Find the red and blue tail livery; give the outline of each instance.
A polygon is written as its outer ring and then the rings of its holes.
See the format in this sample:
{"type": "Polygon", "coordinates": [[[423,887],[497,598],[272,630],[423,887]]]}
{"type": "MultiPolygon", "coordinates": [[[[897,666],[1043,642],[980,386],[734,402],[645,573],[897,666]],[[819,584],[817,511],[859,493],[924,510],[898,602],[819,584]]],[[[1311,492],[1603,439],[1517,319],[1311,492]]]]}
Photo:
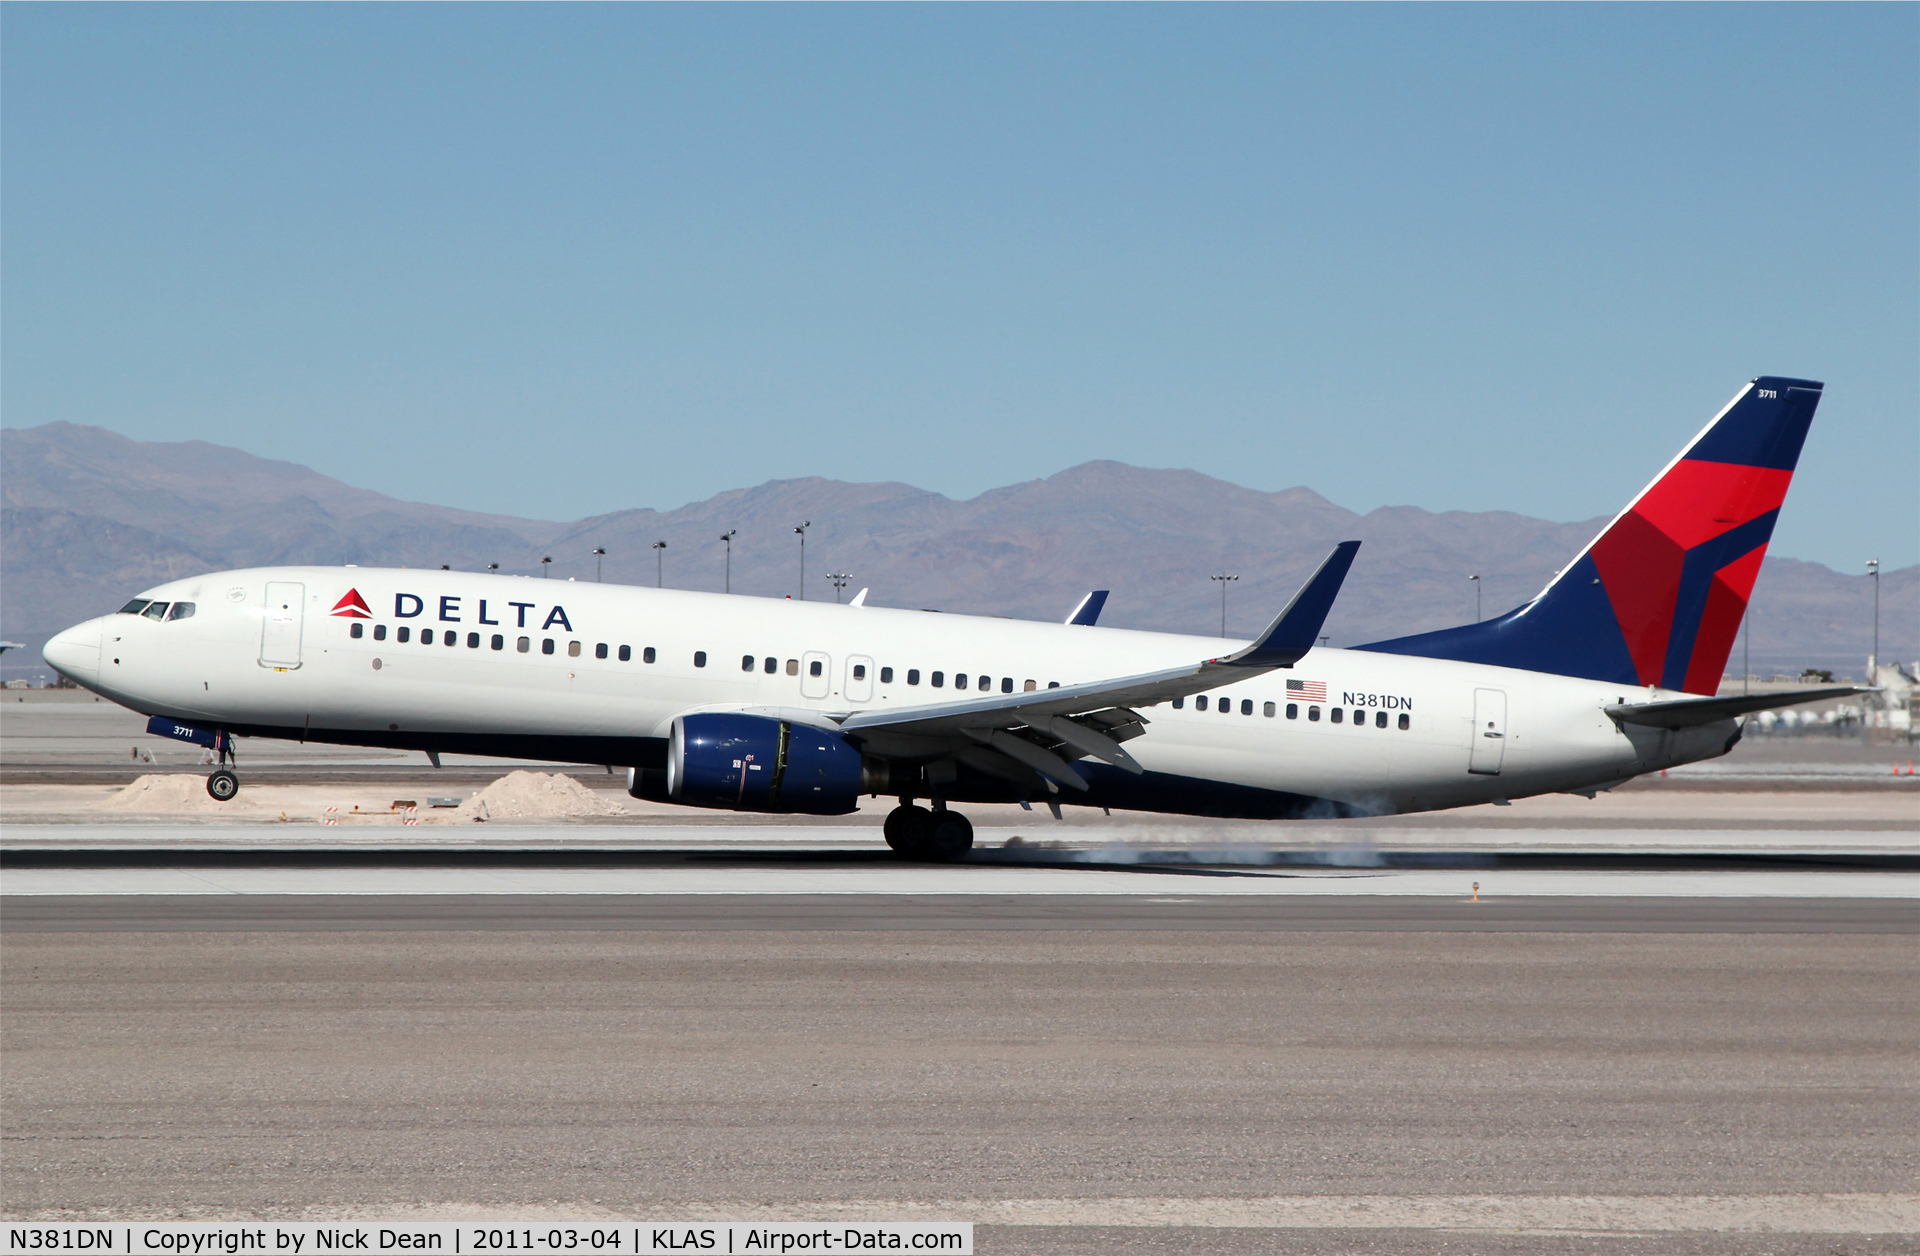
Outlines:
{"type": "Polygon", "coordinates": [[[1363,645],[1362,650],[1479,663],[1700,694],[1716,692],[1823,387],[1818,381],[1762,376],[1743,388],[1674,461],[1533,601],[1492,621],[1363,645]]]}

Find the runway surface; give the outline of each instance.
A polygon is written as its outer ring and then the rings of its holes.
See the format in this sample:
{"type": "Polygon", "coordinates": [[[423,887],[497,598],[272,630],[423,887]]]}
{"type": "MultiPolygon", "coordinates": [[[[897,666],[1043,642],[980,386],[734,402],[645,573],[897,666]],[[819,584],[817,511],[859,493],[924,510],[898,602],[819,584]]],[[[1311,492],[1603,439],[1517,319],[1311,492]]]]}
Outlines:
{"type": "Polygon", "coordinates": [[[1910,822],[1855,826],[1403,828],[1375,839],[1311,834],[1282,847],[1199,834],[1157,846],[1146,826],[1070,826],[1060,845],[986,849],[962,867],[901,863],[862,828],[479,826],[469,829],[151,824],[8,826],[0,859],[0,1094],[6,1139],[0,1210],[18,1216],[546,1219],[969,1219],[981,1253],[1886,1253],[1920,1251],[1920,859],[1910,822]]]}
{"type": "Polygon", "coordinates": [[[1920,988],[1911,904],[1866,900],[1553,900],[1472,904],[1423,899],[1074,899],[690,898],[295,898],[7,900],[0,972],[7,1150],[6,1211],[280,1216],[422,1212],[504,1216],[956,1214],[981,1222],[980,1251],[1871,1252],[1913,1250],[1920,1174],[1920,988]],[[651,912],[651,923],[569,928],[551,914],[651,912]],[[464,912],[431,928],[401,927],[410,913],[464,912]],[[23,924],[21,911],[68,915],[63,930],[23,924]],[[145,924],[114,913],[186,910],[145,924]]]}

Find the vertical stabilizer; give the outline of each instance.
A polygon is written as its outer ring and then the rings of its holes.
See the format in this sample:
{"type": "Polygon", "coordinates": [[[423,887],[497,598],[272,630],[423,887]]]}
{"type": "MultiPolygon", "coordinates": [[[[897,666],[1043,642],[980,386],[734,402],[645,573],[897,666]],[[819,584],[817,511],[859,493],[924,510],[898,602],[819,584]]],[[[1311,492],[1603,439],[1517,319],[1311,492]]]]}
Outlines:
{"type": "Polygon", "coordinates": [[[1491,621],[1360,646],[1365,650],[1475,662],[1702,694],[1716,692],[1823,387],[1820,382],[1763,376],[1744,387],[1699,435],[1530,603],[1491,621]]]}

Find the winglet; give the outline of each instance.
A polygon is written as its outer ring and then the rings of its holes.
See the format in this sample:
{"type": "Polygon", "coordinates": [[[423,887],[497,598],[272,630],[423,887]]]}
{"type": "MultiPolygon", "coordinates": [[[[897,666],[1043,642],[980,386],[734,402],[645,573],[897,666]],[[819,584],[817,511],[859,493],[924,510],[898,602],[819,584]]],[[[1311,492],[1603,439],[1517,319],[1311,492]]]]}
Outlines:
{"type": "Polygon", "coordinates": [[[1087,594],[1064,622],[1069,625],[1095,626],[1109,594],[1109,590],[1094,590],[1087,594]]]}
{"type": "Polygon", "coordinates": [[[1264,668],[1289,668],[1312,648],[1357,553],[1360,541],[1350,540],[1339,543],[1262,635],[1250,645],[1237,653],[1212,661],[1220,664],[1264,668]]]}

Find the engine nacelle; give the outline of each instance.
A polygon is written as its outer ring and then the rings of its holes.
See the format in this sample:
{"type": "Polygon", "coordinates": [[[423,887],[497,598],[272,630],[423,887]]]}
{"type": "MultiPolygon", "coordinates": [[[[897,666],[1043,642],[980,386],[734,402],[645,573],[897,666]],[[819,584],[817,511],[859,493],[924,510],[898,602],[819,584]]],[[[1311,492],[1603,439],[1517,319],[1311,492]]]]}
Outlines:
{"type": "Polygon", "coordinates": [[[884,765],[865,765],[860,751],[836,732],[762,716],[723,712],[699,712],[675,718],[670,734],[665,784],[667,797],[676,803],[750,811],[836,815],[854,811],[864,786],[877,789],[875,777],[884,773],[884,765]]]}

